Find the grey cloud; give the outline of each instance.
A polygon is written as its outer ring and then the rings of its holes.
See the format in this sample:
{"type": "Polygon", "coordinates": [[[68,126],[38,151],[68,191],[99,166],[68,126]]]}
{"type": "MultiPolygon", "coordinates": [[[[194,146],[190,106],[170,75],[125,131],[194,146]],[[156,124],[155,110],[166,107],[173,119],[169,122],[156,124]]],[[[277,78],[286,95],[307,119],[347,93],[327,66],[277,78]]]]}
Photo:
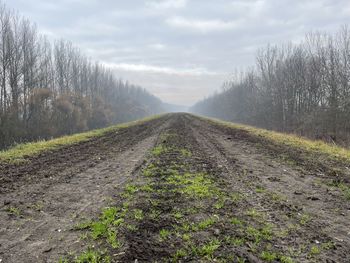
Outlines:
{"type": "Polygon", "coordinates": [[[334,31],[348,22],[350,15],[350,2],[346,0],[180,0],[134,0],[130,1],[120,0],[8,0],[4,2],[38,24],[39,31],[49,34],[51,38],[64,38],[72,41],[91,57],[111,65],[118,65],[115,69],[116,75],[147,88],[168,102],[184,103],[188,105],[220,88],[220,86],[234,69],[248,66],[254,63],[255,50],[269,43],[282,43],[288,41],[299,41],[309,30],[321,30],[334,31]]]}

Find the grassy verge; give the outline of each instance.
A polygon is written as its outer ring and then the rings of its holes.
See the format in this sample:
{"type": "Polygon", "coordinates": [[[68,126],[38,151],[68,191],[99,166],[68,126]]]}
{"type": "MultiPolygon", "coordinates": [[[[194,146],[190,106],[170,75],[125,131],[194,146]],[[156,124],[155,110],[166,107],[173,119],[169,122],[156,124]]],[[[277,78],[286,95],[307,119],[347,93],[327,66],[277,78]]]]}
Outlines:
{"type": "Polygon", "coordinates": [[[265,139],[269,142],[294,149],[298,149],[314,155],[323,155],[333,160],[348,163],[350,162],[350,150],[336,145],[329,144],[319,140],[311,140],[297,135],[281,133],[253,127],[248,125],[244,125],[223,121],[216,119],[204,117],[198,117],[202,119],[218,125],[223,126],[237,130],[246,132],[249,135],[253,137],[265,139]]]}
{"type": "Polygon", "coordinates": [[[11,163],[18,163],[25,162],[26,157],[34,156],[40,153],[61,148],[61,147],[71,145],[90,140],[94,138],[103,136],[114,131],[126,128],[143,123],[160,117],[163,115],[157,115],[143,119],[122,124],[111,126],[106,128],[93,130],[88,132],[80,133],[69,136],[65,136],[51,140],[34,142],[30,143],[20,144],[8,150],[4,151],[0,151],[0,162],[11,163]]]}

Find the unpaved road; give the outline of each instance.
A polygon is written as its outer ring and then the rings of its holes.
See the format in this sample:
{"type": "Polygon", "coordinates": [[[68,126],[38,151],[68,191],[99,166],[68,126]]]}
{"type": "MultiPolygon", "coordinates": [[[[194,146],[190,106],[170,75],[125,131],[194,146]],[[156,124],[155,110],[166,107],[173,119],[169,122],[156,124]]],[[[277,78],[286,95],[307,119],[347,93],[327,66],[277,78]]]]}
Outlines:
{"type": "Polygon", "coordinates": [[[278,158],[279,152],[272,153],[246,139],[236,131],[213,124],[188,114],[170,114],[146,123],[130,127],[90,141],[33,157],[28,164],[13,166],[0,164],[0,262],[57,262],[62,257],[73,259],[72,253],[78,254],[92,244],[99,248],[107,249],[112,262],[199,262],[350,262],[350,201],[344,198],[340,190],[329,186],[330,176],[278,158]],[[119,247],[112,248],[103,240],[89,240],[87,232],[74,230],[74,226],[87,219],[96,219],[104,206],[126,207],[127,202],[128,211],[134,211],[135,215],[123,214],[123,224],[118,231],[119,247]],[[125,187],[131,183],[136,185],[132,195],[125,195],[125,187]]]}

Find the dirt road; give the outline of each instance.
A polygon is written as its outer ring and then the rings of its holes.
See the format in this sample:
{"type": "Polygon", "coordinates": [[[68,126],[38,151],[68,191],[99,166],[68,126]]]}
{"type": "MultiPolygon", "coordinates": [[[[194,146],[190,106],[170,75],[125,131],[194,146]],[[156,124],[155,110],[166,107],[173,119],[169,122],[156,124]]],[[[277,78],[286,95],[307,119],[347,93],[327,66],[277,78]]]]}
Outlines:
{"type": "Polygon", "coordinates": [[[171,114],[139,125],[130,127],[84,143],[34,157],[25,165],[0,165],[0,262],[57,262],[61,257],[71,262],[83,251],[98,250],[99,262],[136,262],[199,262],[350,262],[350,201],[345,199],[341,192],[329,185],[329,176],[277,157],[279,153],[274,153],[240,136],[239,132],[213,124],[188,114],[171,114]],[[112,222],[99,214],[106,206],[114,213],[112,222]],[[96,227],[101,220],[106,232],[96,232],[96,227]],[[89,224],[77,230],[76,226],[88,220],[89,224]]]}

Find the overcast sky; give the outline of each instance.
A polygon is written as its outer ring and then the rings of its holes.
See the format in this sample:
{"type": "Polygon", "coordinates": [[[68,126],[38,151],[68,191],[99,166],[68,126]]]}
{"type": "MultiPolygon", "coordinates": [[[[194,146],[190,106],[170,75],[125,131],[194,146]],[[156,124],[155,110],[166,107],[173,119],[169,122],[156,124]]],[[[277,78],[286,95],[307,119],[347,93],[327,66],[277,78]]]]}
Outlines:
{"type": "Polygon", "coordinates": [[[298,42],[309,30],[325,30],[334,33],[340,26],[350,22],[350,0],[143,0],[4,0],[7,6],[16,10],[37,24],[39,31],[48,35],[53,39],[63,38],[71,41],[90,57],[114,68],[117,76],[143,86],[166,102],[189,105],[218,89],[236,68],[241,69],[253,64],[256,50],[268,43],[276,44],[288,41],[298,42]]]}

